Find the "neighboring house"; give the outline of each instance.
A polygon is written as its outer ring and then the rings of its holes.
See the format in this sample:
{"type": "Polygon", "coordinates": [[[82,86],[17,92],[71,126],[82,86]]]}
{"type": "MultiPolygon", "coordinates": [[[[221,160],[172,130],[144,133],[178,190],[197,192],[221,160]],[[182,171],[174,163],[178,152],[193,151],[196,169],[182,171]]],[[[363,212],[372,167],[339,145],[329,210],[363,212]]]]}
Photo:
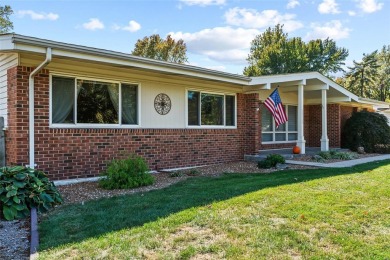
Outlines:
{"type": "Polygon", "coordinates": [[[255,154],[264,149],[300,146],[303,154],[306,146],[317,147],[327,150],[331,147],[340,147],[342,126],[352,112],[360,109],[389,108],[388,103],[359,98],[319,73],[314,72],[260,77],[249,77],[196,67],[153,60],[116,52],[13,34],[0,35],[0,116],[5,117],[7,165],[27,165],[46,171],[53,180],[97,176],[112,158],[122,158],[134,152],[145,158],[152,170],[203,165],[243,160],[245,154],[255,154]],[[277,85],[289,118],[288,123],[275,129],[271,115],[261,104],[277,85]]]}

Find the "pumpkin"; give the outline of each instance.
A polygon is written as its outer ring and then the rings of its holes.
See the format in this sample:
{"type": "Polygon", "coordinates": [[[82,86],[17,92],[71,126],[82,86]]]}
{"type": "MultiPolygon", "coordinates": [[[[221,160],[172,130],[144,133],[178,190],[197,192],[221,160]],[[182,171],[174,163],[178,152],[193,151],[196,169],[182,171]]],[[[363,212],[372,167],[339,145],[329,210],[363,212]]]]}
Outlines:
{"type": "Polygon", "coordinates": [[[300,148],[299,146],[294,146],[293,149],[293,154],[300,154],[301,149],[300,148]]]}

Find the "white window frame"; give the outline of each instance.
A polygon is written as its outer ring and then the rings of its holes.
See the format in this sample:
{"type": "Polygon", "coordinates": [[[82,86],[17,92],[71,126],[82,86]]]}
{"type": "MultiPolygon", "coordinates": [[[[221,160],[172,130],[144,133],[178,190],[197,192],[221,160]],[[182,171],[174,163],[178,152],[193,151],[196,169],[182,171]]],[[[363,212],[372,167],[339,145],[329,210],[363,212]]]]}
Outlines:
{"type": "Polygon", "coordinates": [[[237,94],[235,93],[221,92],[211,91],[207,91],[196,89],[191,89],[186,89],[185,94],[185,124],[186,128],[193,129],[237,129],[237,94]],[[201,96],[202,92],[204,94],[219,95],[223,96],[223,125],[202,125],[201,122],[201,96]],[[200,122],[200,125],[188,125],[188,92],[199,92],[200,96],[199,101],[199,110],[198,114],[200,122]],[[226,96],[234,96],[235,98],[234,107],[235,105],[234,116],[234,123],[236,123],[232,126],[226,126],[226,96]]]}
{"type": "MultiPolygon", "coordinates": [[[[261,144],[271,144],[290,143],[295,143],[298,141],[296,140],[288,140],[288,134],[297,134],[298,137],[298,131],[289,131],[288,128],[288,120],[285,124],[285,131],[278,131],[277,132],[274,118],[272,118],[272,127],[273,131],[261,131],[261,135],[264,134],[272,134],[272,137],[273,141],[269,141],[263,142],[262,140],[261,144]],[[285,141],[275,141],[276,139],[276,134],[283,134],[284,132],[286,139],[285,141]]],[[[287,115],[288,115],[288,108],[291,106],[297,107],[297,105],[284,105],[285,110],[287,115]]],[[[264,105],[263,109],[267,109],[264,105]]],[[[298,116],[299,115],[296,115],[296,121],[298,116]]]]}
{"type": "Polygon", "coordinates": [[[49,92],[49,128],[79,128],[83,129],[92,128],[109,128],[113,129],[122,128],[140,128],[141,124],[141,84],[124,80],[118,81],[99,78],[86,77],[82,76],[72,75],[66,74],[56,73],[54,74],[50,74],[49,83],[49,92]],[[75,121],[77,121],[77,80],[85,80],[101,82],[106,83],[113,83],[118,84],[119,88],[119,103],[118,116],[119,124],[96,124],[78,123],[76,122],[72,124],[66,123],[67,124],[56,123],[52,123],[52,93],[53,95],[52,86],[52,80],[53,76],[58,77],[73,78],[75,83],[75,106],[73,112],[75,121]],[[122,84],[126,84],[137,85],[137,124],[121,124],[122,118],[122,93],[121,88],[122,84]]]}

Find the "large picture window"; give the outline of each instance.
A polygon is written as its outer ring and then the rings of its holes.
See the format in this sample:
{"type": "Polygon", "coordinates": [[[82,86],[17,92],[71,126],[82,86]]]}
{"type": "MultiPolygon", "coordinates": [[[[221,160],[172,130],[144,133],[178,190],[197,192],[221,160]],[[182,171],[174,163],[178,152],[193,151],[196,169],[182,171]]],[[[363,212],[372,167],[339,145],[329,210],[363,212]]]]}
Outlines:
{"type": "Polygon", "coordinates": [[[137,116],[137,100],[138,86],[133,84],[107,82],[64,77],[56,76],[52,76],[51,96],[52,104],[51,110],[52,112],[52,124],[86,124],[109,125],[136,125],[138,121],[137,116]]]}
{"type": "Polygon", "coordinates": [[[235,126],[236,124],[235,120],[236,108],[235,96],[231,95],[215,94],[202,92],[192,91],[188,91],[187,99],[188,109],[188,126],[235,126]]]}
{"type": "Polygon", "coordinates": [[[269,111],[264,105],[261,110],[262,122],[262,143],[273,142],[295,142],[298,136],[297,127],[297,106],[293,106],[287,105],[289,106],[284,106],[288,117],[288,121],[284,124],[280,125],[277,129],[275,126],[275,123],[271,113],[269,111]]]}

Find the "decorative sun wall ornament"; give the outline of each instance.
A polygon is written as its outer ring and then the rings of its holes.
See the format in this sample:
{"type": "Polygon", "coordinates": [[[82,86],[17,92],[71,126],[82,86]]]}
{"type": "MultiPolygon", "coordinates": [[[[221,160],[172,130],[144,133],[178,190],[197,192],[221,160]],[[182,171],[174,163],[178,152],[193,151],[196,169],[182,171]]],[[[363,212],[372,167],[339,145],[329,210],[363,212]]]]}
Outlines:
{"type": "Polygon", "coordinates": [[[169,96],[163,93],[161,93],[156,96],[154,102],[155,111],[161,115],[165,115],[169,113],[171,109],[171,100],[169,96]]]}

